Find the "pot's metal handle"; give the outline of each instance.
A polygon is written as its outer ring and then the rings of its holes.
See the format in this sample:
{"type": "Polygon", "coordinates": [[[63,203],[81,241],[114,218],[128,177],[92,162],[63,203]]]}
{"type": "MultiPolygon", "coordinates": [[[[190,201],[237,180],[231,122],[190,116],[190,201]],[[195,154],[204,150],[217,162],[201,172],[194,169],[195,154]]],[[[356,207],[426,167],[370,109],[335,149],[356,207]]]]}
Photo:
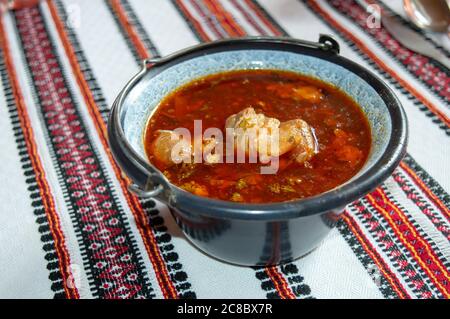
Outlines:
{"type": "Polygon", "coordinates": [[[322,46],[322,49],[335,53],[335,54],[339,54],[340,50],[340,47],[338,42],[330,35],[324,34],[320,34],[319,37],[319,42],[322,46]]]}
{"type": "Polygon", "coordinates": [[[172,59],[172,56],[170,55],[163,57],[155,57],[142,60],[142,68],[145,70],[151,69],[150,68],[164,63],[172,59]]]}
{"type": "Polygon", "coordinates": [[[150,58],[142,60],[141,64],[143,69],[147,70],[147,69],[151,68],[151,67],[161,63],[162,60],[164,60],[164,58],[158,57],[154,58],[150,58]]]}
{"type": "Polygon", "coordinates": [[[128,190],[138,197],[145,198],[155,197],[161,194],[164,189],[163,185],[161,184],[154,185],[155,184],[151,183],[153,185],[148,185],[145,190],[141,188],[141,187],[136,184],[133,183],[128,186],[128,190]]]}
{"type": "Polygon", "coordinates": [[[166,181],[164,181],[162,177],[152,173],[147,178],[146,183],[142,185],[139,183],[134,182],[129,185],[128,190],[135,195],[142,198],[156,198],[162,201],[167,203],[169,198],[169,192],[168,191],[170,187],[168,186],[166,181]]]}

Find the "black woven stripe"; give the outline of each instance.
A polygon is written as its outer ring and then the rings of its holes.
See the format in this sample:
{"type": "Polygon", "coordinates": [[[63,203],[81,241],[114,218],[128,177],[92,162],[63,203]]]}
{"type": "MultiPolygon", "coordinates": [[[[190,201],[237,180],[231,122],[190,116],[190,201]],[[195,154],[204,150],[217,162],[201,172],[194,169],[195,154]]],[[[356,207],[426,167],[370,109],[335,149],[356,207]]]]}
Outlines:
{"type": "Polygon", "coordinates": [[[284,30],[281,26],[265,9],[255,0],[250,0],[252,3],[260,12],[270,23],[273,26],[284,36],[289,36],[289,35],[286,30],[284,30]]]}
{"type": "Polygon", "coordinates": [[[54,3],[58,11],[59,16],[64,23],[65,30],[73,46],[76,57],[79,62],[80,67],[87,82],[90,88],[97,106],[102,117],[105,122],[107,121],[109,112],[109,108],[107,102],[102,93],[100,86],[99,86],[95,77],[93,71],[90,67],[87,59],[83,51],[72,27],[71,28],[70,24],[65,23],[70,20],[67,15],[67,13],[61,1],[59,0],[55,0],[54,3]]]}
{"type": "Polygon", "coordinates": [[[448,57],[450,57],[450,52],[444,47],[440,44],[436,42],[433,38],[431,38],[427,32],[421,29],[420,29],[411,22],[405,19],[400,15],[395,12],[388,6],[382,1],[376,0],[376,4],[380,6],[385,11],[390,15],[394,17],[405,26],[407,26],[417,33],[421,35],[424,39],[431,43],[434,47],[440,50],[448,57]]]}
{"type": "Polygon", "coordinates": [[[265,271],[264,267],[254,267],[255,273],[256,278],[261,282],[261,287],[266,293],[266,297],[269,299],[281,299],[281,298],[276,289],[275,285],[265,271]]]}
{"type": "Polygon", "coordinates": [[[117,29],[125,40],[127,44],[127,45],[131,52],[135,60],[135,61],[139,63],[142,59],[140,56],[127,32],[121,27],[121,25],[120,21],[115,12],[109,0],[104,0],[106,5],[112,16],[115,22],[117,29]]]}
{"type": "MultiPolygon", "coordinates": [[[[196,294],[192,289],[192,285],[188,281],[187,273],[185,272],[173,245],[171,235],[168,233],[167,228],[164,224],[164,220],[159,211],[154,208],[156,203],[152,200],[142,200],[141,198],[140,202],[148,218],[149,225],[152,227],[157,243],[175,287],[182,298],[195,298],[196,294]]],[[[95,92],[94,99],[100,110],[105,100],[103,92],[96,79],[94,72],[91,68],[89,62],[84,55],[83,50],[79,42],[76,34],[72,29],[65,27],[72,45],[76,51],[82,53],[76,56],[79,63],[86,72],[85,76],[89,79],[88,84],[91,91],[95,92]]],[[[64,22],[67,15],[64,6],[60,0],[54,0],[59,13],[64,22]]],[[[151,49],[152,54],[159,55],[156,48],[145,34],[144,28],[140,27],[140,31],[147,40],[147,44],[151,49]]],[[[134,16],[133,20],[136,25],[141,25],[128,3],[123,8],[127,7],[127,14],[134,16]]],[[[104,113],[104,120],[106,123],[109,110],[107,108],[104,113]]],[[[129,48],[134,47],[131,42],[127,41],[129,48]]],[[[136,61],[140,63],[140,58],[136,61]]]]}
{"type": "MultiPolygon", "coordinates": [[[[394,55],[391,51],[386,48],[386,45],[378,41],[372,33],[366,31],[360,24],[355,22],[348,11],[342,11],[336,6],[331,1],[331,8],[335,9],[339,14],[346,16],[347,19],[356,26],[363,32],[371,37],[378,48],[388,54],[392,58],[400,64],[402,68],[422,83],[437,97],[442,101],[448,105],[449,105],[448,99],[441,95],[439,93],[432,85],[428,84],[426,80],[422,79],[415,74],[414,70],[409,69],[407,65],[406,65],[394,55]]],[[[444,73],[448,76],[450,75],[450,70],[440,63],[430,58],[429,63],[440,69],[444,73]]],[[[361,5],[356,1],[353,2],[361,7],[361,5]]]]}
{"type": "Polygon", "coordinates": [[[279,266],[280,271],[284,276],[289,286],[297,298],[308,299],[316,299],[311,294],[311,289],[309,285],[305,283],[305,278],[301,275],[300,275],[298,267],[293,263],[287,263],[279,266]]]}
{"type": "Polygon", "coordinates": [[[170,0],[173,6],[179,14],[183,19],[188,26],[191,31],[200,42],[204,41],[203,40],[201,35],[195,27],[195,25],[191,22],[189,18],[178,5],[176,0],[170,0]]]}
{"type": "Polygon", "coordinates": [[[255,271],[255,275],[257,279],[261,282],[260,284],[262,289],[266,292],[266,297],[269,299],[281,299],[281,297],[278,292],[276,288],[274,283],[268,275],[265,270],[264,267],[252,267],[255,271]]]}
{"type": "MultiPolygon", "coordinates": [[[[120,0],[122,7],[126,13],[130,23],[134,28],[138,34],[141,40],[152,57],[159,57],[160,54],[156,47],[150,39],[136,15],[127,0],[120,0]]],[[[137,50],[128,34],[124,29],[109,0],[104,0],[104,1],[114,20],[116,24],[118,30],[122,36],[125,40],[136,62],[140,64],[142,60],[137,50]]]]}
{"type": "Polygon", "coordinates": [[[129,0],[120,0],[121,4],[123,8],[126,13],[130,23],[135,29],[140,38],[147,50],[151,55],[153,57],[159,57],[160,55],[159,50],[158,50],[146,31],[128,1],[129,0]]]}
{"type": "Polygon", "coordinates": [[[320,13],[315,11],[315,9],[311,7],[307,0],[298,0],[305,4],[316,16],[332,30],[356,53],[365,61],[371,66],[378,71],[379,74],[384,78],[405,96],[425,114],[430,119],[432,123],[436,124],[439,128],[443,130],[447,136],[450,136],[450,128],[436,115],[425,105],[407,90],[395,79],[391,75],[385,71],[376,63],[361,50],[357,47],[355,43],[350,40],[346,35],[339,31],[334,29],[332,25],[328,21],[322,17],[320,13]]]}
{"type": "MultiPolygon", "coordinates": [[[[31,61],[25,56],[24,44],[17,27],[17,12],[15,12],[14,20],[17,40],[21,48],[22,58],[26,65],[27,71],[27,75],[33,85],[32,92],[36,105],[40,106],[39,111],[44,128],[52,159],[63,194],[73,225],[78,242],[86,273],[87,278],[91,288],[93,296],[98,297],[104,297],[101,285],[106,281],[98,277],[101,273],[94,263],[93,254],[90,246],[92,242],[89,238],[89,232],[82,228],[82,217],[78,211],[77,199],[69,189],[68,178],[60,160],[60,155],[55,154],[56,144],[54,140],[50,135],[49,124],[44,113],[42,101],[38,91],[35,76],[32,72],[30,66],[31,61]]],[[[121,233],[125,238],[124,243],[130,250],[131,254],[129,263],[135,266],[135,271],[138,277],[137,281],[142,287],[141,294],[148,298],[154,298],[155,294],[145,271],[145,267],[136,242],[132,234],[126,215],[121,206],[118,198],[113,188],[111,188],[112,183],[106,172],[105,166],[100,157],[96,148],[91,140],[83,118],[80,113],[81,108],[74,97],[67,80],[67,75],[62,65],[54,44],[54,40],[48,30],[48,24],[44,18],[40,7],[38,5],[39,14],[42,18],[45,30],[50,40],[50,45],[52,53],[56,58],[58,66],[62,73],[64,86],[67,90],[76,111],[75,115],[80,122],[81,131],[85,134],[87,142],[84,146],[91,152],[93,161],[98,167],[99,179],[106,181],[103,185],[106,189],[105,193],[110,194],[112,205],[111,210],[118,211],[114,216],[118,221],[117,227],[121,227],[121,233]]]]}
{"type": "Polygon", "coordinates": [[[401,170],[397,170],[393,173],[393,177],[395,181],[399,186],[407,197],[418,207],[436,228],[439,231],[447,238],[450,238],[450,230],[446,224],[445,219],[440,215],[430,213],[437,210],[425,199],[423,195],[418,191],[416,186],[408,179],[407,174],[400,171],[401,170]]]}
{"type": "Polygon", "coordinates": [[[414,158],[413,158],[408,153],[403,160],[416,174],[425,184],[433,193],[435,195],[442,201],[447,208],[450,208],[450,196],[439,183],[416,162],[414,158]]]}
{"type": "Polygon", "coordinates": [[[20,161],[24,166],[23,171],[26,180],[29,196],[32,200],[33,204],[33,212],[35,216],[35,221],[38,226],[38,230],[41,235],[42,247],[45,253],[45,258],[49,272],[49,279],[51,283],[50,288],[58,298],[67,298],[62,283],[63,279],[58,262],[57,254],[54,241],[52,236],[48,236],[49,228],[49,221],[46,214],[44,206],[42,204],[43,199],[40,193],[36,178],[36,173],[32,168],[30,155],[25,143],[23,131],[21,126],[12,88],[11,80],[6,67],[4,57],[4,52],[0,48],[0,76],[2,80],[3,87],[10,119],[16,141],[18,153],[20,161]]]}

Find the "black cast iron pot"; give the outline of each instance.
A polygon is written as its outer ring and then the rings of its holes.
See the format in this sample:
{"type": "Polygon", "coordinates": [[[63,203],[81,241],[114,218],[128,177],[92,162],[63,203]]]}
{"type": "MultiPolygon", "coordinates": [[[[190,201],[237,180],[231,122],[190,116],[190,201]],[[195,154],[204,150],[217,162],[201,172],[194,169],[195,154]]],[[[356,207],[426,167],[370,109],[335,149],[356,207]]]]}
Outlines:
{"type": "Polygon", "coordinates": [[[167,204],[176,221],[190,241],[207,254],[231,263],[243,265],[270,265],[290,261],[308,253],[317,246],[335,224],[346,205],[370,192],[385,180],[393,171],[405,154],[407,139],[407,122],[405,114],[399,102],[387,85],[365,68],[339,55],[339,45],[331,36],[321,35],[318,43],[287,38],[258,37],[224,40],[195,46],[178,52],[164,58],[143,61],[141,70],[120,93],[113,105],[108,125],[110,148],[123,171],[133,182],[129,189],[140,197],[152,197],[167,204]],[[239,69],[272,69],[289,70],[315,77],[335,85],[351,96],[361,106],[369,121],[372,133],[372,148],[367,162],[358,174],[341,186],[322,194],[300,200],[270,204],[250,204],[229,202],[196,196],[170,183],[161,172],[148,161],[143,148],[143,137],[145,125],[162,98],[178,87],[196,78],[224,71],[239,69]]]}

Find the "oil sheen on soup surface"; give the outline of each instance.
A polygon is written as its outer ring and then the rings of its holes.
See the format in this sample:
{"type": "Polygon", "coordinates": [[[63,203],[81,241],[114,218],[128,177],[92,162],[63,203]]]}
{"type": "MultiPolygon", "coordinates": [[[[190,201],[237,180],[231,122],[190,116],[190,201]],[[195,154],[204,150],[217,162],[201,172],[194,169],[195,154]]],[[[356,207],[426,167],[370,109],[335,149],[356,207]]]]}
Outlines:
{"type": "Polygon", "coordinates": [[[368,121],[358,105],[345,93],[330,85],[318,80],[291,72],[274,70],[242,70],[220,73],[198,79],[185,85],[168,95],[160,104],[147,125],[144,140],[147,155],[150,161],[174,184],[197,195],[224,200],[248,203],[262,203],[286,201],[304,198],[325,192],[338,186],[354,176],[364,164],[370,151],[371,137],[368,121]],[[202,120],[202,130],[213,127],[225,130],[225,122],[231,115],[236,114],[251,106],[255,111],[284,122],[295,119],[301,119],[314,129],[317,143],[317,153],[302,164],[293,161],[289,153],[281,155],[279,159],[279,168],[276,174],[261,174],[260,167],[268,164],[256,163],[208,163],[167,165],[158,161],[154,148],[150,147],[161,130],[173,130],[177,128],[188,128],[194,137],[194,120],[202,120]]]}

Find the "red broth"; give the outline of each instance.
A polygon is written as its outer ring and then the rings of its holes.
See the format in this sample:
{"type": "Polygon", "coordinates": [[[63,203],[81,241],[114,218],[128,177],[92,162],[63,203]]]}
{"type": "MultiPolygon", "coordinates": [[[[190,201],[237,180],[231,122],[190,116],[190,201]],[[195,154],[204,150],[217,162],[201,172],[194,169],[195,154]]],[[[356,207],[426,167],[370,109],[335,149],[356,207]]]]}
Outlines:
{"type": "Polygon", "coordinates": [[[197,195],[223,200],[247,203],[259,203],[280,202],[299,199],[319,194],[335,188],[348,180],[358,172],[364,164],[369,154],[371,143],[371,136],[369,124],[360,107],[346,93],[331,85],[313,78],[290,72],[274,70],[243,70],[220,73],[195,80],[183,86],[164,98],[147,124],[144,141],[148,158],[174,184],[197,195]],[[319,145],[319,152],[305,164],[291,163],[288,153],[280,157],[279,169],[276,174],[260,174],[260,167],[268,164],[256,163],[180,164],[169,166],[157,162],[149,146],[156,136],[158,130],[171,130],[182,127],[190,130],[193,137],[194,120],[202,120],[203,131],[209,127],[216,127],[224,130],[226,118],[251,105],[257,112],[284,121],[301,118],[314,128],[319,145]],[[294,88],[303,87],[318,89],[322,94],[320,99],[315,101],[299,98],[291,93],[294,88]]]}

